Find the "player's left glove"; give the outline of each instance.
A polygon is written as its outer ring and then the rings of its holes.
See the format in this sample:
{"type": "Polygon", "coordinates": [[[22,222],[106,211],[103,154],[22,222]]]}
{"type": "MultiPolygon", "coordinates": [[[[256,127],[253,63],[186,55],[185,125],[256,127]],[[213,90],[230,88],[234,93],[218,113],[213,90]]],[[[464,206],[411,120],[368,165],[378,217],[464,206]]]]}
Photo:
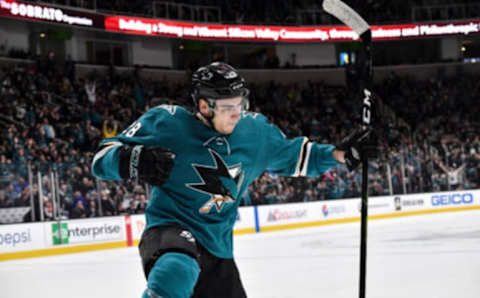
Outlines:
{"type": "Polygon", "coordinates": [[[132,147],[124,144],[120,150],[119,167],[120,176],[124,179],[139,179],[152,185],[159,186],[163,185],[168,178],[173,167],[175,155],[172,151],[159,147],[146,147],[139,145],[132,147]]]}
{"type": "Polygon", "coordinates": [[[369,157],[376,157],[378,154],[377,142],[373,130],[370,128],[365,129],[367,130],[359,129],[354,130],[351,134],[344,138],[340,144],[336,146],[336,149],[341,150],[345,152],[345,161],[347,168],[351,171],[356,169],[360,165],[362,158],[366,155],[369,157]]]}

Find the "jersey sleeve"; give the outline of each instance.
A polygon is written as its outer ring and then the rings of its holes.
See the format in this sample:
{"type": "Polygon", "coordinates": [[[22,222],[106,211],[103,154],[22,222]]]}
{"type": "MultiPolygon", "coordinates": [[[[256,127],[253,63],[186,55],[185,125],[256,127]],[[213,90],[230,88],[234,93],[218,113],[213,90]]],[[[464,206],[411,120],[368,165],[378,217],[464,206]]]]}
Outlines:
{"type": "Polygon", "coordinates": [[[119,167],[118,169],[120,148],[125,145],[161,146],[158,141],[162,138],[162,133],[166,133],[168,129],[172,129],[170,122],[171,122],[172,113],[161,107],[157,107],[148,111],[120,134],[115,137],[104,139],[101,143],[99,149],[93,159],[91,169],[94,176],[101,179],[108,180],[120,180],[119,167]]]}
{"type": "Polygon", "coordinates": [[[273,124],[267,122],[265,128],[266,135],[264,153],[266,151],[267,169],[279,175],[297,177],[301,176],[316,177],[322,174],[330,168],[339,164],[333,156],[332,151],[336,148],[332,145],[325,145],[309,141],[307,137],[297,137],[289,140],[278,127],[273,124]]]}

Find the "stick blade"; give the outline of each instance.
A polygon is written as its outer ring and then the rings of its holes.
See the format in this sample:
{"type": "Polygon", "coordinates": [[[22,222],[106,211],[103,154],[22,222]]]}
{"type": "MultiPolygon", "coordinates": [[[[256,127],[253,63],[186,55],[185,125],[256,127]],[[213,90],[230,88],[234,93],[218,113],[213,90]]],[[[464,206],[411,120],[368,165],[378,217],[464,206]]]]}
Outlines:
{"type": "Polygon", "coordinates": [[[325,11],[334,16],[348,26],[360,36],[364,33],[370,29],[368,24],[361,16],[345,3],[339,0],[323,0],[322,6],[325,11]]]}

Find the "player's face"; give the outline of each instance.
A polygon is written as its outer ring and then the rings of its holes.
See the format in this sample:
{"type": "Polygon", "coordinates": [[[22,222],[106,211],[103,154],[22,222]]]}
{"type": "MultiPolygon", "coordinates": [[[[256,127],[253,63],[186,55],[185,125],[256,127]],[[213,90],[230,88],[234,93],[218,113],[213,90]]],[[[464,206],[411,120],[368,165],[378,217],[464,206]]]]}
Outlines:
{"type": "Polygon", "coordinates": [[[212,120],[215,129],[219,132],[223,134],[231,134],[239,120],[240,120],[241,114],[244,108],[244,100],[241,96],[227,99],[220,99],[216,101],[215,112],[214,116],[212,120]]]}

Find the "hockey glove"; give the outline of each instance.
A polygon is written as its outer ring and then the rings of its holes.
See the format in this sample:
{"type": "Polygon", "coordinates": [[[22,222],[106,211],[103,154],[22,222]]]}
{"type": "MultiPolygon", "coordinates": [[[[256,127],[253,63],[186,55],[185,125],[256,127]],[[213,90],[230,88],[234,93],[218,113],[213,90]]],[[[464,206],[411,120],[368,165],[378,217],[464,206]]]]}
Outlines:
{"type": "Polygon", "coordinates": [[[120,155],[119,172],[122,179],[138,179],[155,186],[162,186],[168,178],[174,163],[175,154],[170,150],[158,147],[153,147],[149,148],[139,145],[132,147],[125,145],[120,149],[120,155]]]}
{"type": "Polygon", "coordinates": [[[365,130],[359,129],[354,130],[351,134],[344,138],[342,142],[335,148],[341,150],[345,152],[345,161],[347,168],[351,171],[356,169],[360,164],[364,156],[374,157],[378,154],[378,150],[375,136],[371,128],[365,130]]]}

